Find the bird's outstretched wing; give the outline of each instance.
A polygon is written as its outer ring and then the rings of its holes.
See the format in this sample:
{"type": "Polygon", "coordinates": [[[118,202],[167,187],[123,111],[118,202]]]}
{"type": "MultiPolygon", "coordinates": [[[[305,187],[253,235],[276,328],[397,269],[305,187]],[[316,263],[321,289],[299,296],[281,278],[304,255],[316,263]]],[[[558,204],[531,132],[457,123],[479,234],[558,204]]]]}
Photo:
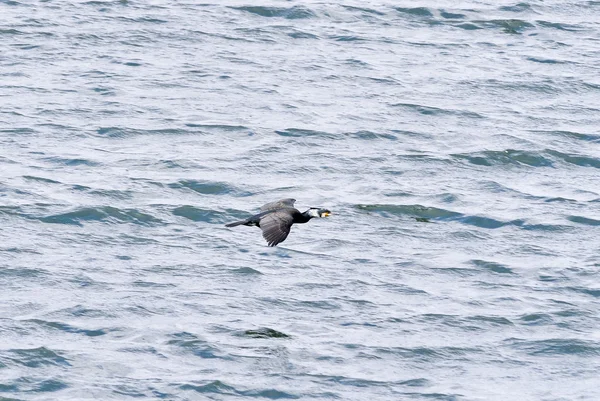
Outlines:
{"type": "Polygon", "coordinates": [[[293,208],[296,201],[295,199],[289,198],[285,198],[287,199],[282,199],[277,201],[271,202],[266,204],[261,207],[260,211],[263,212],[267,211],[280,209],[285,208],[293,208]]]}
{"type": "Polygon", "coordinates": [[[289,234],[293,221],[293,217],[285,211],[276,212],[267,214],[260,219],[260,226],[263,235],[269,246],[274,246],[284,241],[289,234]]]}

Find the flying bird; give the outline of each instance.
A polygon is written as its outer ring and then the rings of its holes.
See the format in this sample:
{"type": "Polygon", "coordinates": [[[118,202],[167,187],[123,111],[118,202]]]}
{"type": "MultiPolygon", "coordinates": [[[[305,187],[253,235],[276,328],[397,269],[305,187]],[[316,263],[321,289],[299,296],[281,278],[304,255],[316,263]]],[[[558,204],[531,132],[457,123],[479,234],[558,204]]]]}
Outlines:
{"type": "Polygon", "coordinates": [[[301,213],[298,209],[294,208],[295,199],[287,198],[268,203],[262,206],[259,213],[244,220],[226,224],[226,227],[234,227],[239,225],[256,226],[262,229],[262,234],[269,246],[274,246],[284,241],[290,233],[291,226],[295,223],[306,223],[314,217],[328,217],[331,213],[328,209],[318,208],[310,208],[306,211],[301,213]]]}

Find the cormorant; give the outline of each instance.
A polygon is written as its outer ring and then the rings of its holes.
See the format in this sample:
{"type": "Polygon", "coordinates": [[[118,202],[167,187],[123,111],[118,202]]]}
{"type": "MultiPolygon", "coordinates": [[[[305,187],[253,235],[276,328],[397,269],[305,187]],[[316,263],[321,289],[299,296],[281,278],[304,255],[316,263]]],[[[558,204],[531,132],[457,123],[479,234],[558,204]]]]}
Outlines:
{"type": "Polygon", "coordinates": [[[262,234],[269,246],[274,246],[284,241],[287,237],[293,223],[305,223],[314,217],[328,217],[331,213],[329,210],[321,208],[310,208],[306,211],[302,213],[294,207],[295,199],[288,198],[277,201],[268,203],[262,206],[259,213],[244,220],[226,224],[226,227],[234,227],[239,225],[256,226],[261,228],[262,234]]]}

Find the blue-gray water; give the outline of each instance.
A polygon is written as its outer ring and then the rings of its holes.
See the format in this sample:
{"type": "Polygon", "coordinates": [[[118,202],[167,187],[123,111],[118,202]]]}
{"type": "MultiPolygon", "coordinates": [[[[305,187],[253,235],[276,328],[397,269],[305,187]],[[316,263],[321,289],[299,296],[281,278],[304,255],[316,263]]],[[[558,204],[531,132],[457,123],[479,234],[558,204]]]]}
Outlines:
{"type": "Polygon", "coordinates": [[[4,1],[0,3],[0,400],[166,399],[171,400],[297,399],[378,400],[599,400],[600,390],[600,2],[567,0],[535,1],[343,1],[276,1],[208,3],[169,1],[4,1]],[[300,209],[315,206],[331,208],[334,216],[293,227],[289,239],[278,247],[268,248],[256,227],[225,228],[223,224],[249,216],[265,202],[294,196],[300,209]]]}

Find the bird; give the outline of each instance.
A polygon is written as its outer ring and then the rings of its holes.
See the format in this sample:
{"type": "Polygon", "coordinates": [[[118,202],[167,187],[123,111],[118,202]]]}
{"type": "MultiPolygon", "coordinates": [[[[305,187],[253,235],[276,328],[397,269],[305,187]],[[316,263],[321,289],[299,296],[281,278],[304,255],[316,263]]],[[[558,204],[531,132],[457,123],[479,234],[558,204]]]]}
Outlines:
{"type": "Polygon", "coordinates": [[[226,224],[226,227],[234,227],[239,225],[254,226],[261,228],[263,237],[267,242],[268,246],[272,247],[284,241],[288,237],[291,227],[294,223],[306,223],[316,217],[327,217],[332,213],[328,209],[312,207],[302,213],[294,207],[295,199],[287,198],[268,203],[262,206],[259,213],[244,220],[226,224]]]}

